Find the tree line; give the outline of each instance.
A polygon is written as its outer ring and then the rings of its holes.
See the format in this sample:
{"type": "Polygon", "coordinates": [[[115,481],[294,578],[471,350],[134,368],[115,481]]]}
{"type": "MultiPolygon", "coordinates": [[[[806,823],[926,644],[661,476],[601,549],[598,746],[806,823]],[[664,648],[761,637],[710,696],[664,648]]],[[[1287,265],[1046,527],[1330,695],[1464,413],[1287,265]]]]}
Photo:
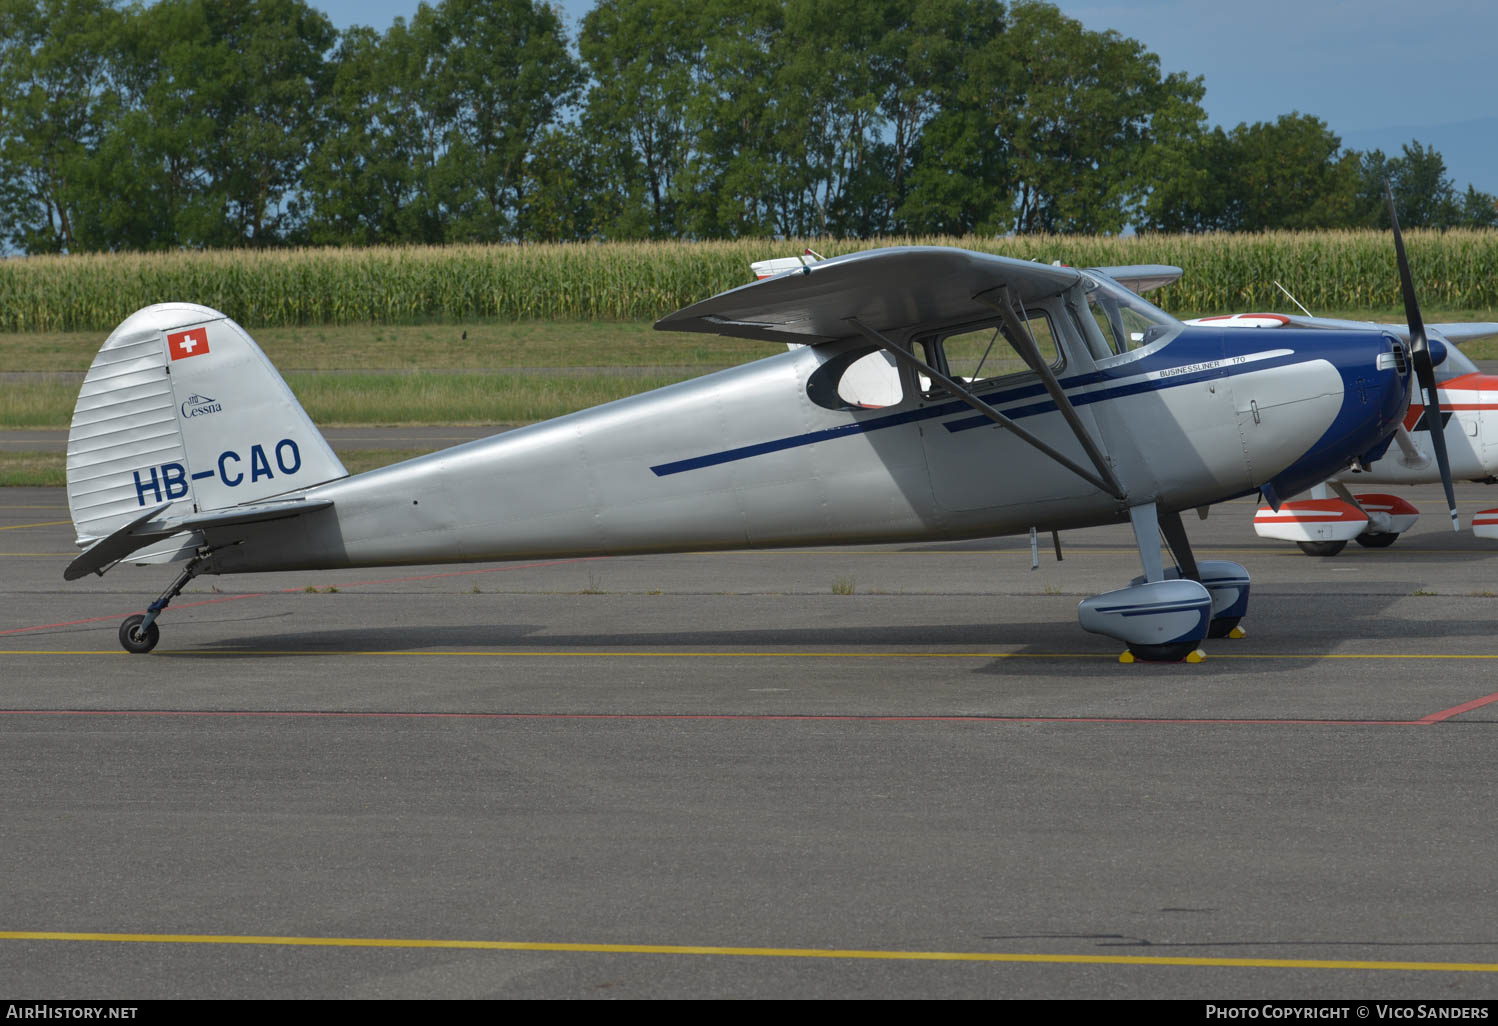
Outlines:
{"type": "Polygon", "coordinates": [[[1184,232],[1376,226],[1384,222],[1383,181],[1392,181],[1404,224],[1437,227],[1498,225],[1494,196],[1453,185],[1438,153],[1413,141],[1399,155],[1345,150],[1325,122],[1298,112],[1228,131],[1207,125],[1202,79],[1162,70],[1141,41],[1088,29],[1040,0],[598,0],[571,40],[555,10],[539,0],[439,0],[382,31],[358,25],[342,33],[303,0],[0,0],[0,240],[26,253],[313,245],[901,234],[1116,233],[1126,228],[1184,232]]]}

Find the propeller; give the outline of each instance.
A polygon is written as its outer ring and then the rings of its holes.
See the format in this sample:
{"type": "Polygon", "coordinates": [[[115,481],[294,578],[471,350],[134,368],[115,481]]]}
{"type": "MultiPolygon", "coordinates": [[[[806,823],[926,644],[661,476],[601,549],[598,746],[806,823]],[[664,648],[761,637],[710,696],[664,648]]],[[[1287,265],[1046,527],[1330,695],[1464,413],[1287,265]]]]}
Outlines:
{"type": "Polygon", "coordinates": [[[1392,190],[1386,179],[1386,191],[1401,283],[1401,289],[1409,329],[1411,357],[1419,385],[1425,397],[1426,421],[1442,482],[1454,531],[1461,530],[1455,503],[1453,482],[1444,435],[1444,420],[1439,400],[1434,368],[1397,217],[1392,190]]]}

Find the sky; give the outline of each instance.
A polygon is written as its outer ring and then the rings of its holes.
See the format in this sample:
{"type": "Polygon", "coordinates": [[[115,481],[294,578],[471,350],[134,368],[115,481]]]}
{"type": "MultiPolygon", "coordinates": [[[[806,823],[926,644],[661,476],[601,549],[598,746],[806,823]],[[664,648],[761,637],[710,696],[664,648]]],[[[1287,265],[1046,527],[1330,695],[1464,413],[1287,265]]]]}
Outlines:
{"type": "MultiPolygon", "coordinates": [[[[1498,3],[1488,0],[1135,0],[1077,2],[1062,0],[1055,5],[1094,31],[1112,30],[1139,40],[1160,57],[1162,70],[1203,77],[1206,88],[1204,106],[1212,122],[1230,128],[1242,122],[1269,121],[1292,110],[1319,117],[1351,147],[1398,153],[1400,144],[1414,138],[1441,151],[1459,188],[1472,181],[1486,191],[1498,193],[1498,64],[1493,47],[1498,35],[1498,3]]],[[[398,16],[411,18],[418,0],[309,0],[341,29],[356,23],[384,29],[398,16]]],[[[560,0],[572,32],[594,0],[560,0]]]]}

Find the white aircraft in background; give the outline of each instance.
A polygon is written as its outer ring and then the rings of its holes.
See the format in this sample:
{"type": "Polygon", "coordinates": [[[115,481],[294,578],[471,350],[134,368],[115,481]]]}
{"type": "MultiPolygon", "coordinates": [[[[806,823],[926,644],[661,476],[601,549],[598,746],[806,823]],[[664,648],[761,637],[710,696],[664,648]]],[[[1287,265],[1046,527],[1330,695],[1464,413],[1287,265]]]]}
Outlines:
{"type": "MultiPolygon", "coordinates": [[[[1420,511],[1404,498],[1386,492],[1354,491],[1365,487],[1437,483],[1442,480],[1431,431],[1437,420],[1428,415],[1427,400],[1417,392],[1394,436],[1395,443],[1383,457],[1367,463],[1354,462],[1311,490],[1311,498],[1261,506],[1255,513],[1254,528],[1258,536],[1293,541],[1310,556],[1335,556],[1351,540],[1365,547],[1387,547],[1416,523],[1420,511]]],[[[1484,374],[1455,345],[1498,334],[1498,322],[1430,324],[1426,326],[1440,397],[1440,421],[1452,477],[1487,484],[1498,482],[1498,376],[1484,374]]],[[[1269,312],[1205,317],[1186,322],[1194,325],[1267,330],[1302,329],[1380,332],[1409,341],[1408,326],[1269,312]]],[[[1497,508],[1475,512],[1470,522],[1476,537],[1498,538],[1497,508]]]]}
{"type": "Polygon", "coordinates": [[[656,328],[781,342],[790,348],[767,359],[350,477],[249,334],[221,313],[193,304],[157,304],[132,315],[108,337],[81,387],[68,442],[67,492],[81,552],[63,573],[70,580],[122,563],[186,562],[162,596],[119,626],[122,646],[141,654],[158,644],[160,614],[195,575],[813,545],[911,542],[1053,531],[1089,526],[1131,523],[1144,573],[1125,586],[1079,603],[1080,626],[1126,644],[1125,661],[1198,659],[1204,637],[1240,636],[1250,578],[1238,563],[1195,560],[1180,513],[1244,495],[1293,495],[1356,463],[1382,458],[1406,412],[1414,379],[1433,390],[1434,373],[1396,228],[1396,248],[1412,326],[1408,344],[1385,332],[1287,329],[1272,335],[1181,323],[1103,274],[945,248],[900,246],[806,264],[705,300],[661,319],[656,328]],[[1164,565],[1162,537],[1177,565],[1164,565]]]}

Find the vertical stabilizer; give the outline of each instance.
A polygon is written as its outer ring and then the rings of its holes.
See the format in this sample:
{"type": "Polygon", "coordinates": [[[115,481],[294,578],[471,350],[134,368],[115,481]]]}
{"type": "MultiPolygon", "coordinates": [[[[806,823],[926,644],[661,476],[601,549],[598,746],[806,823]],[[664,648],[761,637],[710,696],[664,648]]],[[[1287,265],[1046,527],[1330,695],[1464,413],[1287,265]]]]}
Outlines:
{"type": "MultiPolygon", "coordinates": [[[[218,510],[298,491],[348,474],[261,349],[237,323],[210,308],[189,304],[159,304],[133,314],[108,337],[87,374],[73,416],[67,451],[67,491],[79,546],[88,546],[152,508],[169,507],[170,514],[218,510]]],[[[192,538],[185,534],[131,560],[146,562],[174,558],[192,538]]]]}

